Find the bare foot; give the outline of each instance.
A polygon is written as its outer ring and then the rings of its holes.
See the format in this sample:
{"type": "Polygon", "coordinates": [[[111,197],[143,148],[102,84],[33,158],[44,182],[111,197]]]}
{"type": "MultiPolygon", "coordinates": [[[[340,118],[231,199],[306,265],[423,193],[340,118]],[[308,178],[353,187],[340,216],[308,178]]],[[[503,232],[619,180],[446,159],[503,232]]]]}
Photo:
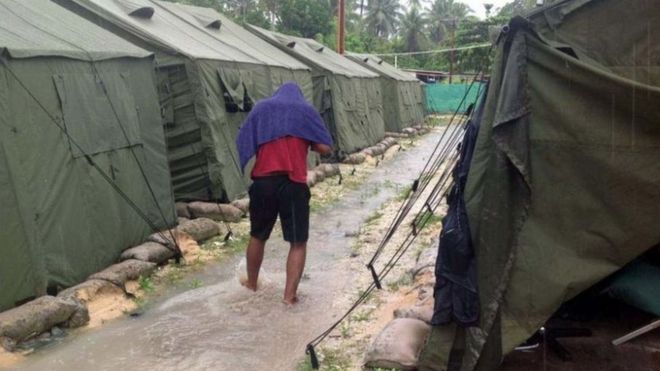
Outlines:
{"type": "Polygon", "coordinates": [[[239,281],[241,285],[250,290],[255,292],[257,291],[257,287],[256,283],[255,285],[250,284],[247,280],[241,280],[239,281]]]}
{"type": "Polygon", "coordinates": [[[294,297],[290,299],[285,298],[284,300],[283,298],[283,303],[289,306],[292,306],[298,303],[298,298],[296,297],[294,297]]]}

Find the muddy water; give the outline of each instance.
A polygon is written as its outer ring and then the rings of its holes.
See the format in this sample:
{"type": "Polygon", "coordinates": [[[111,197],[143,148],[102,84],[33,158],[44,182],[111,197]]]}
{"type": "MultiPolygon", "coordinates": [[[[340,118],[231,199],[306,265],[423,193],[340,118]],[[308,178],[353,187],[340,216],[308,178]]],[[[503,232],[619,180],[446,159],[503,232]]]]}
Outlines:
{"type": "Polygon", "coordinates": [[[99,329],[84,331],[37,351],[15,369],[26,370],[114,370],[292,370],[303,356],[306,343],[329,325],[346,309],[334,307],[335,297],[352,285],[353,277],[366,271],[350,272],[345,262],[353,241],[346,233],[356,231],[361,223],[384,202],[398,192],[392,183],[401,186],[409,185],[425,164],[440,134],[431,133],[418,142],[417,146],[380,165],[361,188],[351,192],[335,204],[312,216],[306,273],[299,290],[300,304],[292,308],[285,307],[281,302],[285,274],[284,265],[288,248],[278,237],[269,242],[264,263],[263,284],[259,293],[251,293],[239,285],[236,272],[240,257],[221,263],[210,265],[196,277],[205,285],[196,289],[172,289],[151,305],[142,316],[114,321],[99,329]]]}

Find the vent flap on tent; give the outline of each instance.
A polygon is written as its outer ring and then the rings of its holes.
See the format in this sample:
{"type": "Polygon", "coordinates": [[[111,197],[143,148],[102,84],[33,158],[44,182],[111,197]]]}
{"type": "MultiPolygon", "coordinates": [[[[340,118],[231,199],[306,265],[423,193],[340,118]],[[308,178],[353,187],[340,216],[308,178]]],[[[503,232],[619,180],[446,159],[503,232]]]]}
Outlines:
{"type": "Polygon", "coordinates": [[[155,11],[155,10],[150,2],[146,0],[114,0],[128,15],[140,18],[147,19],[151,19],[155,11]]]}
{"type": "Polygon", "coordinates": [[[220,30],[222,26],[222,21],[220,18],[207,15],[203,14],[199,12],[192,13],[193,16],[199,24],[206,28],[217,30],[220,30]]]}

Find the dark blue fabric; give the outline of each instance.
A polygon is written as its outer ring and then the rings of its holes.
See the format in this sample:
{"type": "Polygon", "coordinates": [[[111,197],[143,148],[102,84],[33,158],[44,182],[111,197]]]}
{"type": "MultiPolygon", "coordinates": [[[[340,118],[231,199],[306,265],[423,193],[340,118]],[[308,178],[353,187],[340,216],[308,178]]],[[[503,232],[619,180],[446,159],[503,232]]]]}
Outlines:
{"type": "Polygon", "coordinates": [[[256,155],[259,146],[271,141],[288,136],[298,137],[317,144],[333,145],[332,139],[320,115],[314,107],[306,101],[299,86],[294,82],[286,82],[270,98],[259,101],[249,114],[245,122],[240,129],[236,142],[239,154],[241,168],[244,172],[245,167],[251,158],[256,155]]]}
{"type": "Polygon", "coordinates": [[[447,199],[449,210],[443,221],[443,230],[440,237],[439,250],[435,268],[436,282],[434,290],[435,305],[432,320],[432,325],[442,325],[454,321],[459,325],[465,327],[478,325],[479,316],[479,301],[477,287],[477,279],[476,262],[463,194],[466,183],[482,117],[487,89],[487,84],[476,108],[468,121],[460,149],[460,156],[459,161],[453,171],[454,183],[447,199]]]}

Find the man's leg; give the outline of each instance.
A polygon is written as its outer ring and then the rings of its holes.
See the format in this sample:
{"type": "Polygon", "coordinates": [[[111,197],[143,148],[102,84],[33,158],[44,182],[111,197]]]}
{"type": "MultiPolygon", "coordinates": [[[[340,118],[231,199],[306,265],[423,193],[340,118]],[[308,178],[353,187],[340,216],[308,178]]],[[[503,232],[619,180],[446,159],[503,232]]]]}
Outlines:
{"type": "Polygon", "coordinates": [[[295,304],[297,301],[297,290],[304,270],[306,258],[306,243],[292,243],[288,256],[287,265],[286,285],[284,295],[284,302],[288,304],[295,304]]]}
{"type": "Polygon", "coordinates": [[[257,286],[260,269],[263,260],[266,241],[263,241],[251,236],[246,253],[247,269],[247,281],[245,285],[249,289],[255,291],[257,290],[257,286]]]}
{"type": "Polygon", "coordinates": [[[306,258],[306,249],[309,231],[309,219],[310,215],[309,202],[311,195],[309,189],[306,184],[289,182],[285,186],[281,188],[279,196],[279,213],[282,225],[283,235],[284,239],[291,244],[287,262],[287,274],[284,295],[284,302],[288,304],[295,304],[297,301],[297,290],[304,270],[306,258]]]}
{"type": "Polygon", "coordinates": [[[277,196],[278,180],[274,178],[259,178],[254,181],[249,190],[250,202],[249,210],[250,218],[250,231],[251,237],[246,252],[247,280],[244,284],[247,288],[256,291],[260,269],[263,260],[265,247],[266,242],[269,238],[277,218],[278,208],[277,196]]]}

